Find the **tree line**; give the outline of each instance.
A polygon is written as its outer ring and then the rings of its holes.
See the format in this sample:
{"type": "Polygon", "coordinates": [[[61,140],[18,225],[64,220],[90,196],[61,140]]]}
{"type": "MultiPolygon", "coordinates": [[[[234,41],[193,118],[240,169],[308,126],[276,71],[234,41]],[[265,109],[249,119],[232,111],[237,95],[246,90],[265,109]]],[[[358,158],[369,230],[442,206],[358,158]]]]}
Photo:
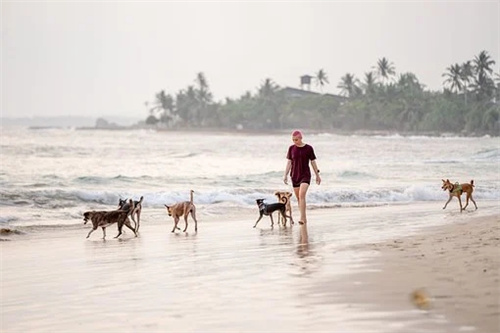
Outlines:
{"type": "Polygon", "coordinates": [[[321,68],[313,78],[320,92],[279,87],[271,78],[266,78],[254,93],[248,91],[236,99],[227,98],[222,102],[215,102],[206,77],[202,72],[198,73],[193,84],[173,95],[162,90],[155,95],[154,101],[145,103],[148,109],[147,125],[162,128],[216,128],[262,130],[275,130],[293,128],[302,128],[337,131],[353,131],[357,130],[437,133],[448,132],[469,135],[500,135],[500,75],[493,71],[494,61],[486,51],[481,51],[477,56],[462,63],[455,63],[446,68],[443,74],[443,91],[427,90],[414,73],[408,72],[397,73],[394,64],[386,58],[381,58],[360,80],[349,72],[342,76],[337,86],[340,90],[340,95],[322,94],[323,86],[329,83],[328,74],[321,68]]]}

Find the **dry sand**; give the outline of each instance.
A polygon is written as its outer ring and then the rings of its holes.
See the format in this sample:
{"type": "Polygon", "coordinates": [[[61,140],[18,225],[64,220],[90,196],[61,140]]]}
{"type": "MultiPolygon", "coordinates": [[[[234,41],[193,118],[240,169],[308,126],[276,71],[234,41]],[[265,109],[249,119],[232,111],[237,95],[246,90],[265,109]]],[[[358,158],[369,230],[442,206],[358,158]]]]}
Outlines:
{"type": "Polygon", "coordinates": [[[446,318],[459,325],[463,331],[475,331],[483,333],[493,333],[500,332],[500,214],[487,217],[471,218],[444,226],[431,228],[420,234],[410,237],[393,239],[382,243],[365,244],[349,248],[359,250],[373,250],[381,253],[371,264],[374,271],[340,279],[337,283],[346,284],[346,289],[343,296],[345,302],[373,304],[373,308],[388,310],[403,309],[415,306],[434,314],[443,314],[446,318]],[[414,291],[421,298],[413,299],[414,291]]]}

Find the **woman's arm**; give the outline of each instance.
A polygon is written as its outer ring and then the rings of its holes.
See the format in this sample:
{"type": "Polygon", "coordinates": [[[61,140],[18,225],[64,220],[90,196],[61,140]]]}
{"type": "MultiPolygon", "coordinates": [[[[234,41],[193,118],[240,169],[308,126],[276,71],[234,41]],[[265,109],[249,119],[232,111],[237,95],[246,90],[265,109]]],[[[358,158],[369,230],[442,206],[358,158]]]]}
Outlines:
{"type": "Polygon", "coordinates": [[[316,160],[312,160],[311,163],[314,172],[316,176],[316,182],[319,186],[321,182],[320,171],[317,165],[316,160]]]}
{"type": "Polygon", "coordinates": [[[291,168],[291,160],[288,159],[287,162],[286,166],[283,180],[285,184],[288,184],[288,176],[290,172],[291,168]]]}

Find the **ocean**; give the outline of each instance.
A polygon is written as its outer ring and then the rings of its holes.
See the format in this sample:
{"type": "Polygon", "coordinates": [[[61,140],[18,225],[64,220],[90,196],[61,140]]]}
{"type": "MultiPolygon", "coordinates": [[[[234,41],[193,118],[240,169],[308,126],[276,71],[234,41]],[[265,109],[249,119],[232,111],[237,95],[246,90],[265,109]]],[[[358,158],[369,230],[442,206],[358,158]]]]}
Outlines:
{"type": "MultiPolygon", "coordinates": [[[[98,130],[1,128],[0,201],[0,227],[12,227],[80,224],[82,213],[88,210],[112,209],[117,206],[119,198],[144,198],[143,209],[163,209],[164,205],[188,199],[190,190],[195,190],[194,199],[200,216],[223,216],[231,213],[256,211],[255,198],[265,198],[267,202],[276,202],[274,191],[292,189],[282,182],[288,146],[292,144],[289,133],[263,134],[137,130],[98,130]]],[[[386,136],[339,135],[327,133],[309,134],[305,131],[304,141],[314,147],[322,177],[322,185],[311,184],[308,194],[308,209],[367,207],[422,202],[435,203],[439,210],[449,196],[441,190],[441,179],[463,182],[475,181],[474,196],[479,203],[485,200],[496,201],[500,200],[500,139],[496,137],[440,137],[392,135],[386,136]]],[[[455,209],[458,205],[455,198],[446,209],[455,209]]]]}

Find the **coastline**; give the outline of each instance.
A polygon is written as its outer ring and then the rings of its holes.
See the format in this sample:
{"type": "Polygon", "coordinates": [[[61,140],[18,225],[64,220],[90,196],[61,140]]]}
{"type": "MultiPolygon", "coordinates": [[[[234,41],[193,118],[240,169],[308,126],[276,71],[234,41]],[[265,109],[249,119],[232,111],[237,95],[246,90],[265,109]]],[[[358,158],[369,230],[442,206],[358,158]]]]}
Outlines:
{"type": "Polygon", "coordinates": [[[340,299],[349,303],[373,304],[374,309],[393,311],[418,308],[434,315],[441,314],[448,320],[460,326],[460,330],[494,333],[500,331],[500,213],[484,217],[473,217],[454,223],[430,228],[416,235],[394,239],[380,243],[364,244],[348,248],[352,250],[374,251],[379,254],[370,264],[373,272],[363,272],[340,279],[335,282],[347,286],[340,299]],[[417,300],[411,299],[415,291],[424,299],[417,300]]]}

